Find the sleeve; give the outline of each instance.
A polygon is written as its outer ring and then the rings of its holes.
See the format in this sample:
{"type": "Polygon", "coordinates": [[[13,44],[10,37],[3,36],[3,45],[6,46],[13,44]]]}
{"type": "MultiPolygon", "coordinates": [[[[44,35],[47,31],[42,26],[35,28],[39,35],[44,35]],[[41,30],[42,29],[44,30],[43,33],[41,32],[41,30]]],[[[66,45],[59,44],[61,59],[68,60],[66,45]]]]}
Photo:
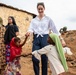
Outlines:
{"type": "Polygon", "coordinates": [[[73,54],[70,49],[69,47],[65,47],[63,48],[64,52],[65,53],[69,55],[72,55],[73,54]]]}
{"type": "Polygon", "coordinates": [[[42,56],[36,51],[38,50],[34,51],[33,50],[32,55],[33,55],[39,60],[41,60],[40,56],[42,56]]]}
{"type": "Polygon", "coordinates": [[[43,54],[47,54],[49,51],[50,50],[46,47],[43,48],[39,50],[37,50],[37,53],[41,55],[43,54]]]}
{"type": "Polygon", "coordinates": [[[46,54],[50,51],[49,50],[47,46],[43,48],[38,50],[33,51],[32,53],[39,61],[40,59],[40,55],[45,54],[46,54]]]}
{"type": "Polygon", "coordinates": [[[33,20],[32,20],[29,27],[27,32],[32,32],[33,34],[33,20]]]}
{"type": "Polygon", "coordinates": [[[55,33],[59,35],[60,35],[60,34],[57,29],[53,21],[50,19],[49,22],[49,28],[50,32],[51,30],[55,33]]]}
{"type": "Polygon", "coordinates": [[[14,28],[15,32],[19,32],[18,26],[15,25],[14,28]]]}

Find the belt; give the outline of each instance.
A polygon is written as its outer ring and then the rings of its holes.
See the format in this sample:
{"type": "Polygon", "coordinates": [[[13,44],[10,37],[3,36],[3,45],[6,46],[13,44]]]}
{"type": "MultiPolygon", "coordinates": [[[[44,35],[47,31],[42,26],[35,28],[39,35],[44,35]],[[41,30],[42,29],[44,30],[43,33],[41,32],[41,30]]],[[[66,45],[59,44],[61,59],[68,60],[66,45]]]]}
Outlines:
{"type": "Polygon", "coordinates": [[[33,34],[37,36],[35,37],[40,37],[38,36],[45,37],[43,36],[48,34],[46,34],[33,34]]]}
{"type": "Polygon", "coordinates": [[[37,34],[37,37],[41,36],[42,37],[44,36],[41,34],[37,34]]]}

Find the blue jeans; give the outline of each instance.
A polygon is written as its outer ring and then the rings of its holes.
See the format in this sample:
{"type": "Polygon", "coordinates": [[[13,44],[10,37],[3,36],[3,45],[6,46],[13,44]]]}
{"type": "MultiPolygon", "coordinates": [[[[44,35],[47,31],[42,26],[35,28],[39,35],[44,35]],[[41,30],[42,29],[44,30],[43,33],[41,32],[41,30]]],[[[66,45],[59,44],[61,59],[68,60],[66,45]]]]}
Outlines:
{"type": "MultiPolygon", "coordinates": [[[[38,50],[42,48],[47,45],[49,44],[47,42],[48,34],[44,35],[42,36],[44,37],[39,36],[38,38],[37,35],[34,35],[33,46],[32,51],[38,50]]],[[[42,69],[42,75],[47,75],[47,66],[48,60],[47,56],[43,54],[44,55],[41,55],[42,69]]],[[[40,71],[39,66],[39,60],[37,59],[33,56],[32,55],[33,66],[35,74],[35,75],[39,75],[39,69],[40,71]]]]}

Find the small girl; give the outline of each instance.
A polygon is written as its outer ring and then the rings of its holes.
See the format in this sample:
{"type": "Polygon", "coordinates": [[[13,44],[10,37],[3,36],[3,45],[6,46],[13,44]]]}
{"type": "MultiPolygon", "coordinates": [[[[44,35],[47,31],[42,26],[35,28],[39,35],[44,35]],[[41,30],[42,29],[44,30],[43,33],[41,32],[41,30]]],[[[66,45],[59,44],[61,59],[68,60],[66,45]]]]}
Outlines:
{"type": "Polygon", "coordinates": [[[6,70],[6,74],[4,75],[21,75],[20,70],[21,69],[20,62],[19,62],[22,50],[22,46],[26,43],[27,37],[25,39],[23,43],[21,44],[20,45],[21,41],[20,38],[16,37],[12,38],[12,39],[10,43],[10,61],[7,66],[6,70]]]}
{"type": "Polygon", "coordinates": [[[63,73],[68,71],[68,69],[65,57],[64,53],[63,48],[58,35],[53,33],[51,33],[48,38],[48,40],[47,40],[50,45],[48,45],[43,48],[39,50],[37,50],[31,53],[36,57],[36,58],[40,60],[40,55],[45,54],[47,55],[49,61],[50,67],[52,71],[52,75],[63,75],[63,73]]]}

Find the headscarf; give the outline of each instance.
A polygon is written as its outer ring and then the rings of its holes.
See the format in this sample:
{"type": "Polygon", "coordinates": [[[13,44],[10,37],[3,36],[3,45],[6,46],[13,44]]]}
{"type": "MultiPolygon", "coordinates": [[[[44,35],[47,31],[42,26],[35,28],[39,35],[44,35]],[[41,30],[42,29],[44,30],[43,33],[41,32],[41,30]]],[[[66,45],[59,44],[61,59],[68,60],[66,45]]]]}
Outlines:
{"type": "Polygon", "coordinates": [[[68,71],[68,67],[66,61],[65,55],[64,54],[62,45],[58,35],[54,33],[52,33],[48,35],[50,36],[50,37],[53,41],[54,42],[57,49],[58,54],[61,62],[66,72],[68,71]]]}
{"type": "Polygon", "coordinates": [[[14,39],[13,37],[10,43],[10,61],[13,61],[16,57],[16,55],[20,55],[22,50],[21,46],[17,47],[15,43],[14,39]]]}

